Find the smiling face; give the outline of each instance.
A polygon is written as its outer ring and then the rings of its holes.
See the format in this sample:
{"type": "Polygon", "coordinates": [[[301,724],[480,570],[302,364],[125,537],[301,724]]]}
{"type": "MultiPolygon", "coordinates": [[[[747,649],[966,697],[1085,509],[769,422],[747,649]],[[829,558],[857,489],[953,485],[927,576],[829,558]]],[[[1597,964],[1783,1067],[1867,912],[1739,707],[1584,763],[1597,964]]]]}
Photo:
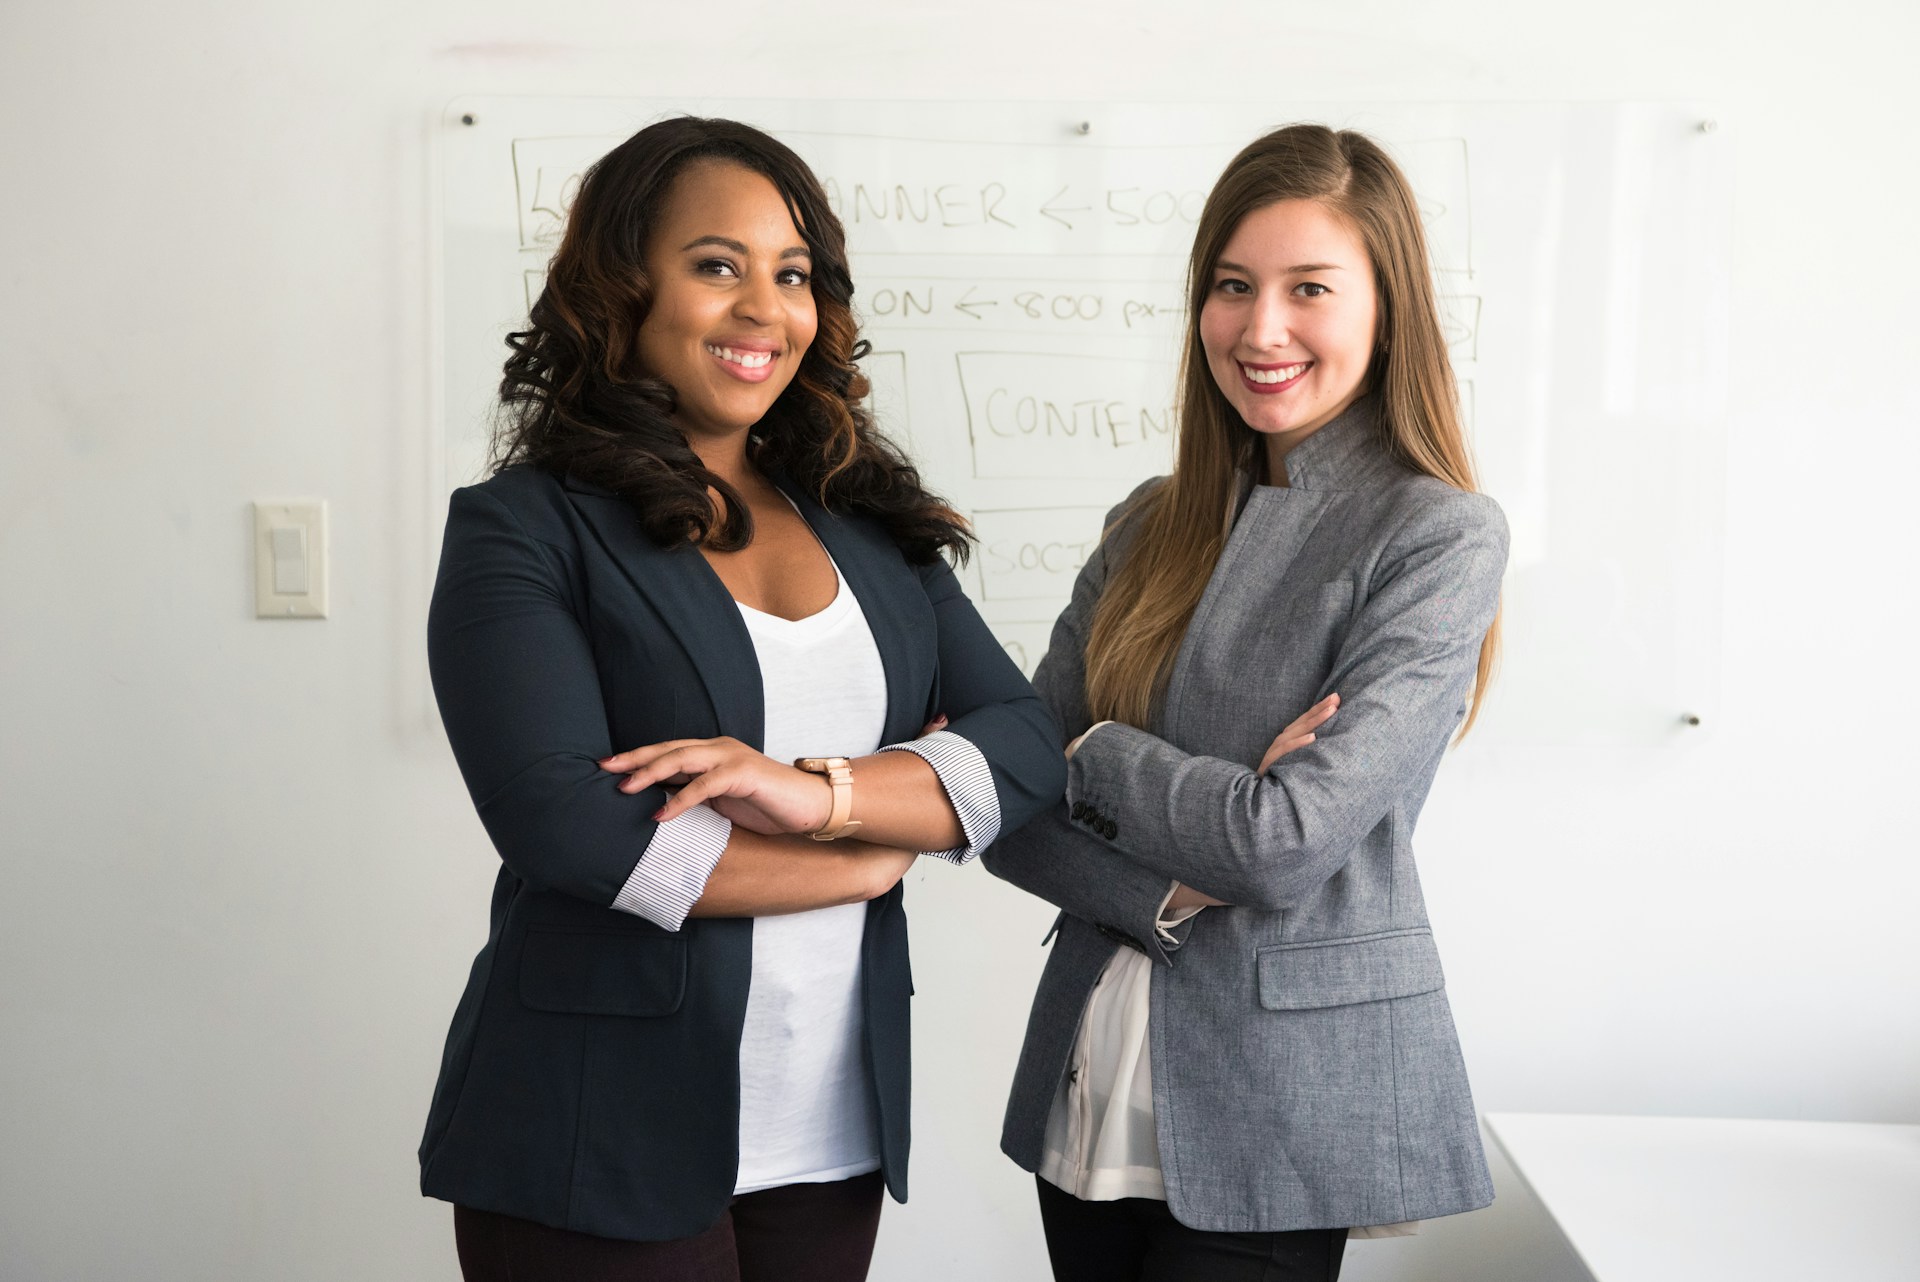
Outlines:
{"type": "Polygon", "coordinates": [[[760,174],[734,163],[704,160],[687,169],[674,182],[647,245],[645,265],[653,300],[638,333],[638,355],[645,372],[670,384],[677,392],[676,422],[698,453],[704,444],[741,436],[765,415],[793,378],[818,329],[809,252],[775,184],[760,174]]]}
{"type": "Polygon", "coordinates": [[[1200,339],[1215,383],[1248,426],[1265,436],[1270,476],[1277,481],[1285,474],[1278,465],[1286,452],[1348,408],[1361,394],[1374,350],[1378,305],[1370,257],[1355,230],[1317,201],[1295,199],[1268,205],[1246,215],[1232,233],[1214,266],[1199,322],[1200,339]]]}

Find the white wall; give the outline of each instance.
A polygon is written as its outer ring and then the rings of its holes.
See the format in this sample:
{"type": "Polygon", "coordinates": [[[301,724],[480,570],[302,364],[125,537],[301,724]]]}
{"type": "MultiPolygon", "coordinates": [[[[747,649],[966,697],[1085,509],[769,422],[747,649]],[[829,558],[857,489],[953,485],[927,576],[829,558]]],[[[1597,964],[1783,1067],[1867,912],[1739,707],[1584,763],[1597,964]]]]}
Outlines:
{"type": "MultiPolygon", "coordinates": [[[[483,930],[491,857],[423,701],[420,629],[438,513],[430,501],[430,110],[459,93],[1016,98],[1700,98],[1716,101],[1738,147],[1723,716],[1685,747],[1663,752],[1461,752],[1444,772],[1420,834],[1426,880],[1481,1107],[1920,1121],[1920,986],[1908,912],[1920,888],[1907,806],[1916,770],[1912,478],[1920,468],[1913,74],[1920,13],[1907,3],[1635,0],[1565,12],[1495,0],[1201,3],[842,5],[333,0],[323,5],[69,3],[0,9],[0,364],[6,451],[0,479],[0,1104],[0,1276],[9,1279],[454,1279],[447,1208],[416,1196],[413,1154],[449,1011],[483,930]],[[252,620],[247,502],[304,495],[332,504],[335,617],[321,624],[252,620]]],[[[1029,1183],[993,1147],[1046,912],[977,872],[915,873],[919,1128],[915,1202],[887,1211],[876,1278],[1043,1277],[1029,1183]]],[[[1580,1276],[1540,1211],[1502,1168],[1502,1203],[1407,1242],[1355,1244],[1348,1277],[1537,1280],[1580,1276]]]]}

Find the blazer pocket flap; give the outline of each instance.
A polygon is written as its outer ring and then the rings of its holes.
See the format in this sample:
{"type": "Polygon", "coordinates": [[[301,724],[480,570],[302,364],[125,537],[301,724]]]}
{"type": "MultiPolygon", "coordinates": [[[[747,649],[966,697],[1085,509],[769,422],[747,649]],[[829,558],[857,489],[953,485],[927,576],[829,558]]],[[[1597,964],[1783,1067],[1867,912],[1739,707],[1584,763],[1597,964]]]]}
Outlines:
{"type": "Polygon", "coordinates": [[[521,1003],[532,1009],[563,1013],[644,1017],[664,1016],[678,1010],[683,1000],[686,976],[686,941],[670,935],[532,929],[526,936],[518,987],[521,1003]]]}
{"type": "Polygon", "coordinates": [[[1439,990],[1445,982],[1431,932],[1423,929],[1261,948],[1257,955],[1259,999],[1263,1008],[1275,1010],[1323,1008],[1407,997],[1439,990]]]}

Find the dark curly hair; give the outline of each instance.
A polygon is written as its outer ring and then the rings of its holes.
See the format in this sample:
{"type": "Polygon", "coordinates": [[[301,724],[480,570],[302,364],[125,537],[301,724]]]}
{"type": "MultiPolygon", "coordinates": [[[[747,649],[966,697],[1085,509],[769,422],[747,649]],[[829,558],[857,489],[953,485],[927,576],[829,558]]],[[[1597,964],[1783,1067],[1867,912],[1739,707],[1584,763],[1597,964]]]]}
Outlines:
{"type": "Polygon", "coordinates": [[[759,470],[785,474],[834,512],[865,514],[881,524],[912,562],[929,563],[945,551],[964,562],[973,537],[964,518],[923,487],[917,469],[880,432],[860,402],[869,385],[857,365],[870,348],[857,335],[843,229],[815,175],[791,149],[758,129],[731,120],[679,117],[649,125],[594,164],[584,177],[527,328],[510,334],[491,460],[494,470],[523,463],[598,484],[633,501],[648,536],[661,546],[692,540],[723,552],[744,548],[753,538],[752,517],[737,491],[705,467],[674,424],[675,390],[638,366],[637,335],[653,299],[644,261],[648,238],[675,179],[693,162],[713,159],[738,164],[767,178],[781,194],[811,254],[817,333],[792,381],[749,435],[749,458],[759,470]],[[716,521],[709,489],[723,500],[724,517],[716,521]]]}

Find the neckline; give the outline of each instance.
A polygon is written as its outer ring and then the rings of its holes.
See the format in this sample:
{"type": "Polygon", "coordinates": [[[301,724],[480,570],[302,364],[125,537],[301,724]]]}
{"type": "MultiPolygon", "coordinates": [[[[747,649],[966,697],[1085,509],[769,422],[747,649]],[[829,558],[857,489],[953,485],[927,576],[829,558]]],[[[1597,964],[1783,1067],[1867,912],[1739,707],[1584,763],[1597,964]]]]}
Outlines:
{"type": "Polygon", "coordinates": [[[735,599],[735,604],[750,630],[791,639],[805,639],[813,634],[831,631],[844,621],[857,604],[836,561],[828,554],[836,576],[836,594],[828,604],[812,614],[798,619],[790,619],[757,609],[735,599]]]}
{"type": "Polygon", "coordinates": [[[791,495],[776,483],[775,488],[799,517],[833,569],[836,577],[836,595],[818,611],[798,619],[791,619],[755,608],[735,599],[735,604],[749,621],[761,620],[781,628],[792,628],[810,624],[831,614],[844,613],[843,598],[849,595],[846,583],[837,563],[821,538],[806,519],[805,513],[791,495]]]}

